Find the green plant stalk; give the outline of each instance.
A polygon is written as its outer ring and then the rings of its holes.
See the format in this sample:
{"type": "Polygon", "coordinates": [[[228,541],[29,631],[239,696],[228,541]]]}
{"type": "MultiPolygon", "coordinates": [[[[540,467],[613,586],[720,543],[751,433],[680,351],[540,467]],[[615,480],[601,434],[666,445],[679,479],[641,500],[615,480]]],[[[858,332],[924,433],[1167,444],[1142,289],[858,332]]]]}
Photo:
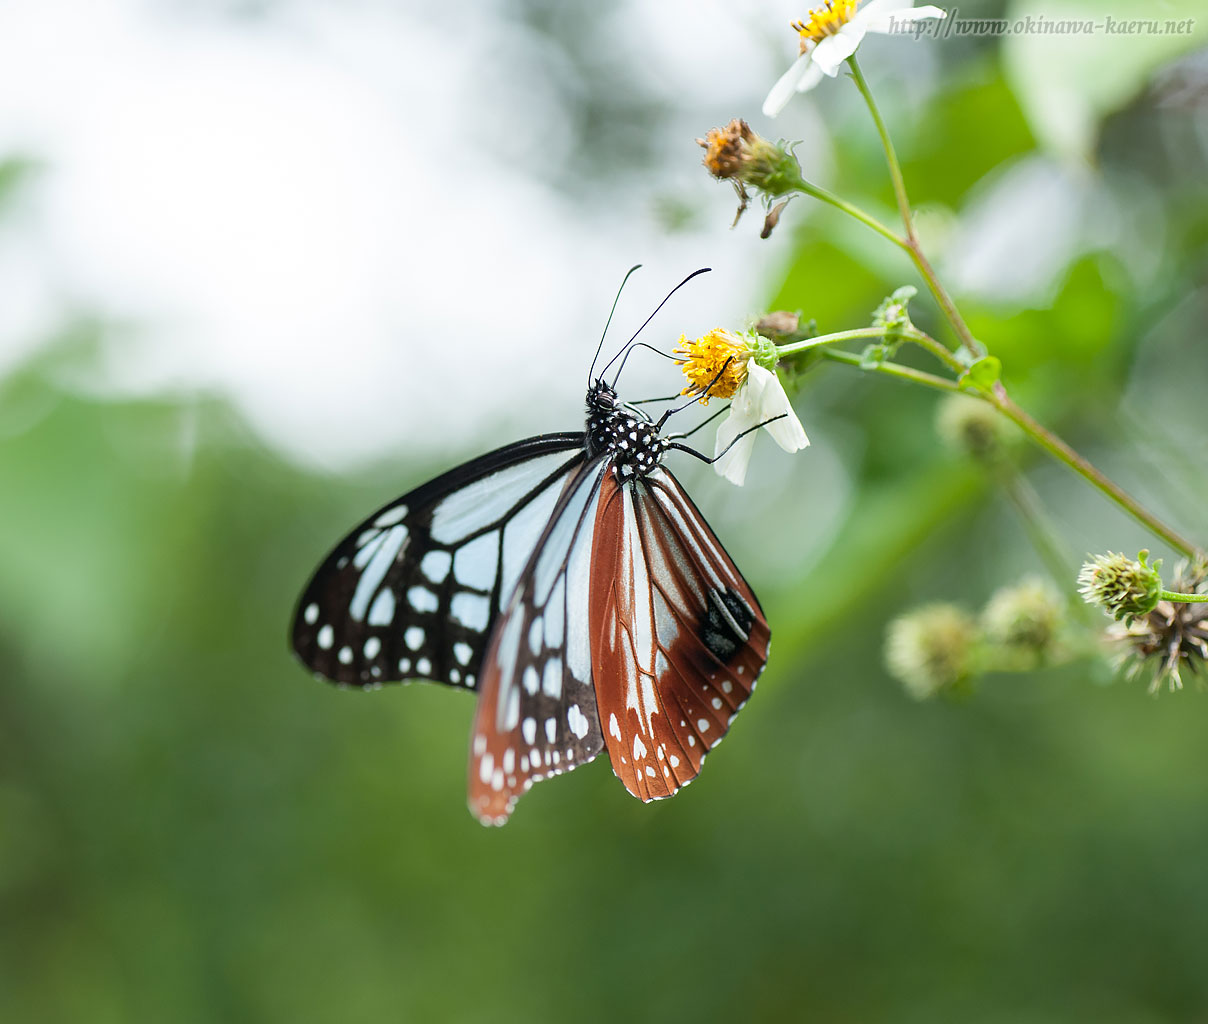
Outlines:
{"type": "Polygon", "coordinates": [[[847,59],[854,81],[869,109],[883,148],[897,203],[906,233],[902,247],[908,252],[936,301],[964,346],[974,359],[986,355],[985,348],[974,336],[922,250],[916,231],[901,169],[890,135],[854,54],[847,59]]]}
{"type": "MultiPolygon", "coordinates": [[[[907,240],[903,238],[866,212],[829,191],[806,180],[799,174],[789,182],[790,189],[812,197],[833,206],[869,227],[900,248],[910,254],[911,248],[907,240]]],[[[789,194],[785,192],[779,195],[789,194]]]]}
{"type": "MultiPolygon", "coordinates": [[[[1060,439],[1031,418],[1008,397],[1004,387],[999,382],[992,393],[976,392],[977,396],[989,401],[1016,424],[1047,452],[1067,465],[1173,548],[1188,557],[1204,557],[1200,549],[1154,515],[1060,439]]],[[[847,59],[856,85],[866,102],[882,144],[906,234],[906,248],[952,327],[972,357],[985,355],[985,349],[974,337],[922,251],[915,229],[901,169],[887,128],[854,55],[847,59]]]]}
{"type": "Polygon", "coordinates": [[[1152,513],[1058,437],[1036,421],[1010,399],[1000,382],[991,393],[979,392],[978,396],[991,403],[1028,435],[1034,442],[1051,455],[1068,466],[1172,548],[1189,558],[1204,557],[1202,550],[1152,513]]]}
{"type": "Polygon", "coordinates": [[[778,354],[783,357],[818,347],[852,340],[888,338],[892,336],[917,344],[933,355],[936,359],[959,375],[966,369],[947,347],[916,328],[908,328],[894,332],[884,327],[871,327],[827,334],[776,347],[778,354]]]}
{"type": "Polygon", "coordinates": [[[1159,599],[1175,602],[1188,603],[1204,603],[1208,602],[1208,594],[1187,594],[1162,590],[1159,594],[1159,599]]]}
{"type": "Polygon", "coordinates": [[[870,372],[874,372],[897,379],[907,381],[950,393],[965,393],[955,381],[899,364],[888,362],[882,362],[870,367],[864,365],[862,355],[826,347],[818,349],[818,355],[827,360],[846,364],[870,372]]]}
{"type": "Polygon", "coordinates": [[[1013,422],[1040,447],[1059,461],[1065,464],[1172,548],[1190,559],[1205,559],[1205,552],[1152,513],[1058,437],[1033,419],[1013,402],[999,383],[992,392],[964,388],[955,381],[894,363],[884,362],[870,367],[864,366],[861,355],[823,347],[818,349],[819,355],[831,361],[848,364],[868,372],[875,372],[949,393],[963,393],[987,401],[1013,422]]]}
{"type": "Polygon", "coordinates": [[[1076,574],[1075,568],[1066,557],[1063,547],[1046,515],[1039,496],[1029,482],[1013,465],[1003,462],[995,467],[994,476],[1020,517],[1030,541],[1062,593],[1067,595],[1069,605],[1077,616],[1088,623],[1096,618],[1092,608],[1079,598],[1070,585],[1076,574]]]}

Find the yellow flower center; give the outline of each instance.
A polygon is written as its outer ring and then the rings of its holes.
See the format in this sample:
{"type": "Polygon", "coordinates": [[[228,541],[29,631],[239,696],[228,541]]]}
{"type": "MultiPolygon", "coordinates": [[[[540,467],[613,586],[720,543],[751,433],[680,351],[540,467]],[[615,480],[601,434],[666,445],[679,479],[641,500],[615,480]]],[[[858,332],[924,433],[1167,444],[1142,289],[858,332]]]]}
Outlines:
{"type": "Polygon", "coordinates": [[[690,340],[682,334],[679,345],[672,351],[686,357],[677,360],[689,384],[680,393],[699,395],[701,404],[707,405],[710,397],[731,398],[745,382],[747,375],[747,364],[751,355],[746,339],[718,327],[698,339],[690,340]]]}
{"type": "Polygon", "coordinates": [[[841,28],[850,21],[855,12],[860,0],[828,0],[823,6],[809,10],[808,20],[795,22],[790,26],[799,33],[802,53],[811,42],[816,44],[826,37],[838,33],[841,28]]]}

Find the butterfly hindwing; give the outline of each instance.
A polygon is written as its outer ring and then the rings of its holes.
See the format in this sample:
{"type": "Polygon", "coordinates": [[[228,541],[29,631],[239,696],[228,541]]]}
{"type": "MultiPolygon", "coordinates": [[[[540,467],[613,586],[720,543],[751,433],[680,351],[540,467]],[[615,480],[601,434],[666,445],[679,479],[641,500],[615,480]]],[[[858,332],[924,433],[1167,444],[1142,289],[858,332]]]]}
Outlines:
{"type": "Polygon", "coordinates": [[[604,748],[593,686],[587,580],[591,568],[593,533],[602,482],[608,475],[611,460],[599,457],[584,463],[567,482],[556,510],[497,625],[482,666],[480,689],[471,742],[468,793],[470,808],[485,824],[503,824],[519,796],[539,779],[569,771],[593,759],[604,748]]]}
{"type": "Polygon", "coordinates": [[[547,524],[567,479],[584,459],[582,433],[540,435],[491,452],[426,483],[379,510],[340,542],[319,568],[301,597],[293,628],[293,647],[303,662],[322,677],[338,683],[364,687],[399,679],[422,678],[473,689],[477,685],[482,659],[494,622],[509,599],[547,524]]]}
{"type": "Polygon", "coordinates": [[[593,640],[593,665],[598,711],[614,771],[633,795],[645,801],[671,796],[698,775],[708,750],[717,745],[750,695],[767,658],[770,631],[755,596],[695,506],[669,472],[660,467],[644,477],[623,483],[606,478],[598,505],[589,604],[592,621],[599,624],[593,640]]]}

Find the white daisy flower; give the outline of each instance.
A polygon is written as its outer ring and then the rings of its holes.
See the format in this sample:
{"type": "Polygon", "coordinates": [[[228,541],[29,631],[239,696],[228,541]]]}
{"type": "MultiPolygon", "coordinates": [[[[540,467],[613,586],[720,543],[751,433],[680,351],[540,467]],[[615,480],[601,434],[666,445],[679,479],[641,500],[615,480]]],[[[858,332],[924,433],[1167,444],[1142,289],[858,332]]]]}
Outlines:
{"type": "Polygon", "coordinates": [[[792,453],[809,445],[809,440],[775,372],[768,370],[752,360],[748,363],[746,383],[733,396],[728,415],[719,427],[716,439],[714,468],[717,473],[738,486],[743,485],[756,436],[755,427],[762,425],[783,450],[792,453]]]}
{"type": "Polygon", "coordinates": [[[828,0],[823,6],[810,10],[808,21],[792,23],[800,38],[800,54],[797,60],[775,84],[765,100],[762,110],[767,117],[775,117],[787,104],[795,92],[806,92],[813,88],[826,76],[835,77],[841,64],[854,53],[867,33],[896,34],[905,31],[919,20],[948,17],[944,10],[930,5],[917,8],[900,0],[872,0],[860,8],[860,0],[828,0]]]}
{"type": "Polygon", "coordinates": [[[753,333],[742,335],[718,328],[693,341],[682,335],[679,345],[674,351],[683,357],[678,360],[688,383],[681,393],[699,395],[703,405],[712,397],[732,399],[728,415],[719,427],[716,440],[714,469],[722,476],[739,486],[743,485],[756,434],[756,427],[763,426],[786,452],[794,452],[808,446],[809,441],[776,373],[757,363],[757,356],[767,361],[775,358],[775,348],[769,341],[753,333]]]}

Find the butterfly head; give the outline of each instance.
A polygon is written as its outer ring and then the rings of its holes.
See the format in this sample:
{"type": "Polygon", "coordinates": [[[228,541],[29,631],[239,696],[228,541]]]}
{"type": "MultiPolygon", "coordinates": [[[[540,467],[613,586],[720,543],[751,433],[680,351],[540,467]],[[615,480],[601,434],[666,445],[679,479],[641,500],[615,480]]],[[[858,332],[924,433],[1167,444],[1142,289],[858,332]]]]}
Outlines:
{"type": "Polygon", "coordinates": [[[614,388],[601,378],[596,378],[587,391],[587,419],[586,444],[589,455],[609,454],[612,458],[617,475],[625,479],[646,474],[658,466],[667,448],[668,442],[659,435],[656,425],[642,413],[620,401],[614,388]]]}

